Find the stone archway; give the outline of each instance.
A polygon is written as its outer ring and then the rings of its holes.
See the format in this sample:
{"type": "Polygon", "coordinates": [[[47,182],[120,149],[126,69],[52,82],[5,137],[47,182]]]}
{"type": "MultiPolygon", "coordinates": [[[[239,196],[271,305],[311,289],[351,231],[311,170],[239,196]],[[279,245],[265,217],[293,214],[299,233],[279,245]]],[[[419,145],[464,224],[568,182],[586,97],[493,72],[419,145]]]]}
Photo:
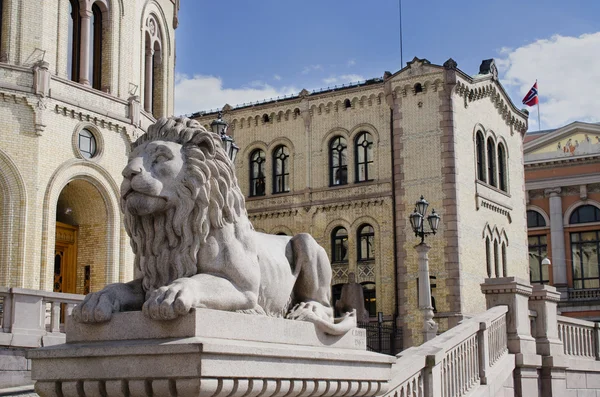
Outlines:
{"type": "Polygon", "coordinates": [[[75,178],[65,185],[58,198],[56,209],[56,227],[54,273],[54,291],[83,294],[101,289],[106,283],[106,266],[109,247],[111,247],[107,206],[99,190],[91,183],[83,179],[75,178]]]}

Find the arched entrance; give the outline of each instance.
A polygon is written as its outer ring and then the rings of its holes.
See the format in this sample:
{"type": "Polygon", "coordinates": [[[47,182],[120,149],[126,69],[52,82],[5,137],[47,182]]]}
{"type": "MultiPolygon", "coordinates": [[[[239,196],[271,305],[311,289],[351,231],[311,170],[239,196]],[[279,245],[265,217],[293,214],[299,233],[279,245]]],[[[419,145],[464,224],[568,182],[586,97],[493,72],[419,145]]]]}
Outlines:
{"type": "Polygon", "coordinates": [[[96,187],[91,183],[82,179],[73,179],[64,187],[59,196],[56,209],[56,229],[54,263],[54,280],[53,291],[58,292],[86,294],[100,289],[105,285],[106,275],[107,251],[110,245],[108,239],[109,229],[107,224],[108,218],[108,212],[104,199],[96,187]]]}

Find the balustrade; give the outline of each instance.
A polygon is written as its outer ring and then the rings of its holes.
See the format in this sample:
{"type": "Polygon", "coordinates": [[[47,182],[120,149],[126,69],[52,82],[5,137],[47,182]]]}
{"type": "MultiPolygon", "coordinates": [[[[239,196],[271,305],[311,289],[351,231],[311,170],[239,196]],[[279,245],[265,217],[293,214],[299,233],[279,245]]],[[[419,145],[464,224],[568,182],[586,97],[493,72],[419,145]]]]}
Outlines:
{"type": "Polygon", "coordinates": [[[597,336],[598,330],[596,323],[586,321],[562,316],[558,316],[558,330],[559,338],[563,344],[564,354],[568,355],[593,359],[598,359],[598,340],[597,336]]]}

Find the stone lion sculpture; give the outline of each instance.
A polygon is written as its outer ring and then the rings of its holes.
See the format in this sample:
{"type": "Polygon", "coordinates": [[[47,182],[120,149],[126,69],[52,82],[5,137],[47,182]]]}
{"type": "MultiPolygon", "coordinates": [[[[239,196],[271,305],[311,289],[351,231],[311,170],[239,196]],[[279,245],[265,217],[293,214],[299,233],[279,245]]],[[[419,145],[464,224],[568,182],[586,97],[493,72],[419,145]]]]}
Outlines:
{"type": "Polygon", "coordinates": [[[255,231],[248,219],[243,195],[238,186],[232,164],[222,147],[220,137],[204,129],[198,122],[184,118],[161,118],[133,144],[128,163],[123,172],[120,205],[135,256],[135,278],[132,282],[111,284],[99,292],[88,294],[83,302],[72,311],[75,321],[90,323],[108,321],[114,312],[140,310],[151,319],[168,320],[185,315],[194,307],[232,311],[310,321],[323,331],[332,334],[343,334],[356,325],[355,313],[347,313],[340,319],[334,320],[330,299],[331,266],[323,248],[308,234],[299,234],[293,237],[270,235],[255,231]]]}

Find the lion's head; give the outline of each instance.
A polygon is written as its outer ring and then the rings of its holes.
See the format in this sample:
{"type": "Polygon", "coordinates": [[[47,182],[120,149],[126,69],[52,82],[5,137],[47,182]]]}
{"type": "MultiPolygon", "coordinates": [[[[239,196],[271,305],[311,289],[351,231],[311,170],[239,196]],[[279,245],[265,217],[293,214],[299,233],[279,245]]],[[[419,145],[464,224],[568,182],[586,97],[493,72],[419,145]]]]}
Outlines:
{"type": "Polygon", "coordinates": [[[198,122],[185,118],[161,118],[149,128],[148,132],[133,143],[129,161],[123,172],[124,179],[121,188],[121,208],[125,216],[125,228],[131,239],[131,243],[135,256],[135,268],[142,273],[144,289],[150,291],[168,284],[178,278],[197,274],[197,255],[212,228],[220,228],[246,214],[243,196],[238,186],[232,164],[222,147],[220,137],[204,129],[198,122]]]}

